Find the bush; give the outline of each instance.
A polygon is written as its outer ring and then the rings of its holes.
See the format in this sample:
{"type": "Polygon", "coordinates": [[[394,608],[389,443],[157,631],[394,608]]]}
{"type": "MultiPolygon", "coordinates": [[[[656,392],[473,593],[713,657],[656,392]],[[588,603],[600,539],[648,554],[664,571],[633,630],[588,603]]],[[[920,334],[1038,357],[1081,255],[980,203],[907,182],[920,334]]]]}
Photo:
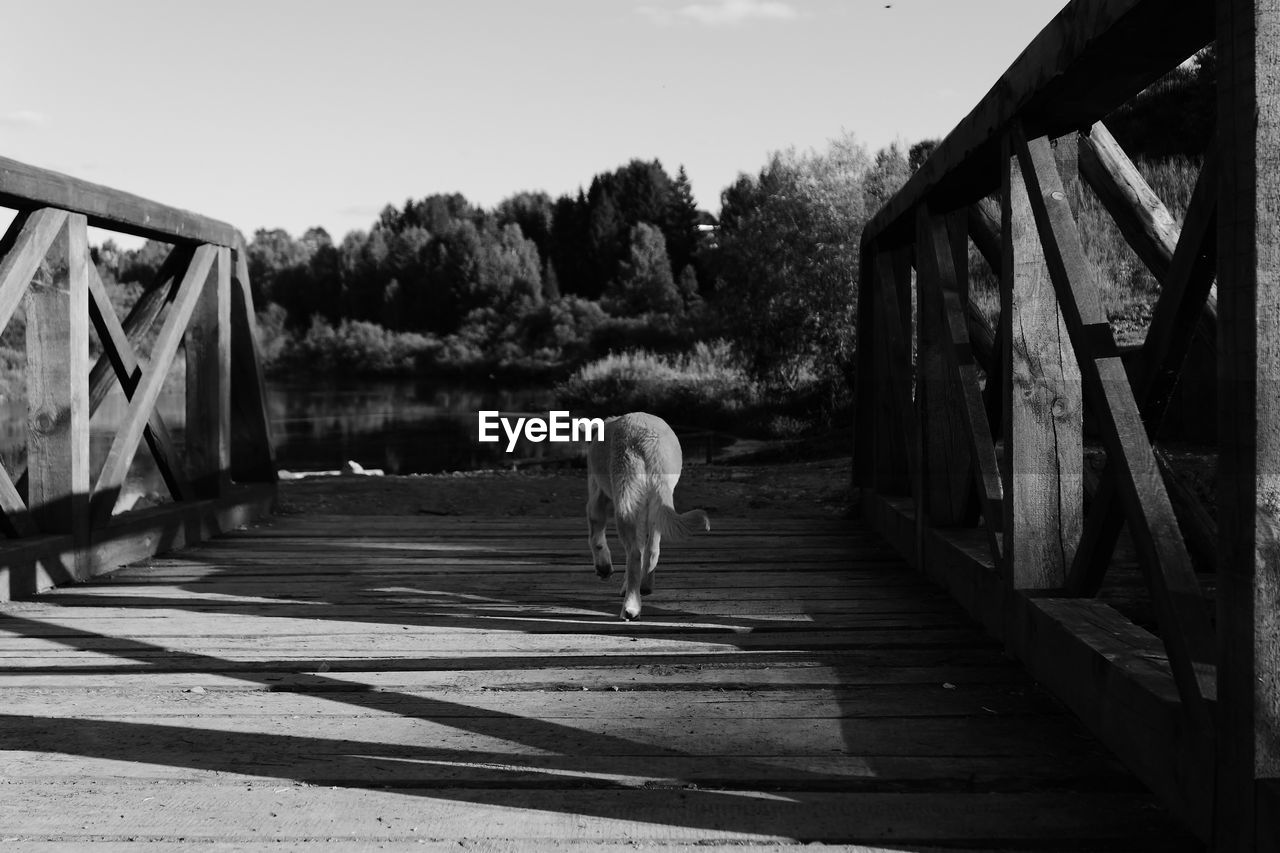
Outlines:
{"type": "Polygon", "coordinates": [[[306,333],[300,337],[287,337],[274,362],[275,368],[303,373],[328,373],[336,375],[393,375],[415,372],[421,364],[433,360],[442,347],[434,337],[413,333],[395,333],[369,322],[344,320],[336,328],[319,316],[314,316],[306,333]]]}
{"type": "Polygon", "coordinates": [[[729,345],[722,341],[698,344],[684,355],[661,355],[642,350],[610,355],[584,366],[556,388],[555,395],[561,405],[586,414],[602,416],[643,410],[679,423],[722,428],[740,427],[746,416],[754,417],[761,404],[760,388],[735,362],[729,345]]]}

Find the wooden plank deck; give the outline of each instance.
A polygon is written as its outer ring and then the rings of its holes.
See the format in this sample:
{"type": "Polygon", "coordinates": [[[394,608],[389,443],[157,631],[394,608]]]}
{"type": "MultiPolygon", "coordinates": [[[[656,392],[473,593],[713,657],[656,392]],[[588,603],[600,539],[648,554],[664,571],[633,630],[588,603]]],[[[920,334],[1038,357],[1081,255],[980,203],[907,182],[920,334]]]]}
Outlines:
{"type": "Polygon", "coordinates": [[[1199,847],[1077,723],[1039,689],[939,590],[906,567],[880,539],[852,523],[827,520],[717,520],[712,534],[664,548],[657,583],[639,623],[620,622],[617,578],[602,584],[590,569],[583,519],[288,516],[85,584],[0,607],[0,836],[6,849],[273,849],[629,849],[659,846],[774,850],[795,844],[868,845],[892,849],[1193,850],[1199,847]]]}

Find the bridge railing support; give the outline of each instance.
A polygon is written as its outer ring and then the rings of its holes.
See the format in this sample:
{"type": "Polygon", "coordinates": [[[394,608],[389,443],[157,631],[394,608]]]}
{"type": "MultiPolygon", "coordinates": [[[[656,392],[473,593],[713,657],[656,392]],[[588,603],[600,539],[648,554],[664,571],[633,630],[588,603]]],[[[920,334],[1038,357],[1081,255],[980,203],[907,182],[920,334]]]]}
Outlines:
{"type": "Polygon", "coordinates": [[[238,525],[267,510],[274,499],[276,474],[243,244],[234,229],[222,223],[62,175],[0,158],[0,204],[16,212],[0,243],[0,329],[7,328],[18,314],[25,320],[26,455],[0,471],[0,599],[25,596],[52,585],[81,580],[124,563],[191,542],[238,525]],[[91,225],[171,243],[173,250],[122,321],[89,253],[87,229],[91,225]],[[122,501],[141,444],[145,443],[170,499],[149,509],[129,511],[122,501]],[[94,415],[118,386],[126,407],[100,463],[90,451],[94,415]],[[177,381],[179,357],[185,361],[185,421],[181,434],[156,405],[167,384],[177,381]],[[98,355],[91,359],[91,328],[96,336],[98,355]]]}
{"type": "Polygon", "coordinates": [[[1280,850],[1280,512],[1280,77],[1280,7],[1257,0],[1076,0],[1061,11],[913,177],[871,220],[862,239],[855,477],[865,512],[904,554],[948,588],[1202,837],[1221,850],[1280,850]],[[1179,225],[1101,123],[1103,116],[1215,39],[1219,62],[1218,129],[1179,225]],[[1070,202],[1077,181],[1096,196],[1162,289],[1139,358],[1122,360],[1070,202]],[[1176,477],[1156,439],[1190,352],[1217,359],[1219,487],[1216,519],[1176,477]],[[1128,531],[1157,623],[1154,633],[1137,626],[1098,598],[1123,530],[1128,531]],[[988,324],[968,299],[967,266],[971,241],[1001,284],[999,319],[988,324]],[[1100,445],[1105,461],[1098,472],[1085,465],[1085,443],[1100,445]]]}

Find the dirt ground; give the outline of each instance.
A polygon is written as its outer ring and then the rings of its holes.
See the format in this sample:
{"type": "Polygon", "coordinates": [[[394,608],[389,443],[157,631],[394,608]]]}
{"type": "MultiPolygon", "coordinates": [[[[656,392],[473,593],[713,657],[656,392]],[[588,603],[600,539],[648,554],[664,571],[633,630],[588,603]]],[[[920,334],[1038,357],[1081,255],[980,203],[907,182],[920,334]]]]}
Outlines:
{"type": "MultiPolygon", "coordinates": [[[[361,515],[487,515],[541,517],[568,517],[583,514],[586,496],[586,469],[582,467],[547,471],[488,471],[408,476],[335,476],[286,481],[280,483],[278,511],[283,514],[306,513],[361,515]]],[[[850,507],[851,458],[846,455],[836,458],[769,464],[687,464],[675,493],[676,509],[703,508],[714,518],[846,516],[850,507]]]]}

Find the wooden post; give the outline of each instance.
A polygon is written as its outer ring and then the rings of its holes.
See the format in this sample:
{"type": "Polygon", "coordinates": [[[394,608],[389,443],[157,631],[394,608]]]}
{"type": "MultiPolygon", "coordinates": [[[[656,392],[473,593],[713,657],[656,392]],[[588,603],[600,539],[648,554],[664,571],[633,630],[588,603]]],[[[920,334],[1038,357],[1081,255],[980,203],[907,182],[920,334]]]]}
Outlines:
{"type": "MultiPolygon", "coordinates": [[[[250,283],[246,253],[242,245],[233,251],[231,298],[231,388],[234,430],[233,435],[232,470],[236,481],[276,482],[277,473],[264,374],[261,358],[255,311],[250,283]]],[[[713,447],[710,438],[707,443],[707,463],[711,462],[713,447]]]]}
{"type": "Polygon", "coordinates": [[[34,277],[25,297],[28,413],[28,506],[38,527],[45,532],[71,534],[79,548],[88,543],[89,447],[89,409],[88,400],[89,340],[87,220],[83,214],[69,214],[49,251],[46,266],[34,277]]]}
{"type": "Polygon", "coordinates": [[[1079,170],[1079,135],[1075,132],[1054,139],[1051,143],[1055,159],[1069,206],[1073,216],[1078,218],[1079,170]]]}
{"type": "Polygon", "coordinates": [[[876,431],[876,401],[875,397],[877,344],[875,337],[874,265],[870,245],[864,244],[860,249],[856,326],[856,351],[855,396],[852,485],[855,491],[855,506],[862,506],[856,490],[873,493],[875,489],[876,431]]]}
{"type": "Polygon", "coordinates": [[[1024,179],[1007,135],[1003,144],[1001,320],[1005,451],[1004,479],[1006,582],[1014,588],[1049,589],[1063,587],[1083,525],[1083,454],[1080,374],[1048,273],[1024,179]]]}
{"type": "Polygon", "coordinates": [[[1219,851],[1280,850],[1280,530],[1280,280],[1280,77],[1280,7],[1272,0],[1219,0],[1217,5],[1218,71],[1218,142],[1220,149],[1218,260],[1219,359],[1219,520],[1217,736],[1218,746],[1215,847],[1219,851]]]}
{"type": "Polygon", "coordinates": [[[978,371],[965,314],[965,275],[956,269],[956,263],[962,259],[967,267],[968,243],[964,213],[935,217],[929,213],[927,206],[922,206],[918,222],[917,261],[923,277],[937,284],[925,291],[929,298],[921,303],[927,311],[938,314],[942,319],[941,327],[950,388],[963,404],[960,409],[961,427],[974,476],[973,480],[994,564],[999,565],[1002,559],[1000,533],[1004,518],[1001,477],[979,384],[978,371]]]}
{"type": "Polygon", "coordinates": [[[965,433],[961,398],[951,378],[945,349],[948,345],[943,318],[940,280],[936,262],[925,256],[933,242],[927,205],[918,207],[916,220],[917,320],[917,364],[916,395],[921,444],[920,455],[923,500],[917,507],[917,516],[928,526],[950,527],[967,523],[970,511],[971,459],[965,433]]]}
{"type": "Polygon", "coordinates": [[[218,497],[230,481],[230,391],[231,257],[229,248],[218,247],[212,270],[198,299],[185,338],[186,366],[186,443],[189,473],[193,490],[198,497],[218,497]]]}
{"type": "Polygon", "coordinates": [[[900,282],[909,275],[909,269],[904,270],[893,254],[876,249],[869,260],[874,309],[875,371],[871,392],[876,402],[877,417],[876,421],[874,473],[876,492],[887,495],[904,495],[913,493],[915,471],[913,437],[915,433],[911,397],[911,370],[908,337],[902,330],[911,324],[910,305],[902,302],[900,282]]]}

